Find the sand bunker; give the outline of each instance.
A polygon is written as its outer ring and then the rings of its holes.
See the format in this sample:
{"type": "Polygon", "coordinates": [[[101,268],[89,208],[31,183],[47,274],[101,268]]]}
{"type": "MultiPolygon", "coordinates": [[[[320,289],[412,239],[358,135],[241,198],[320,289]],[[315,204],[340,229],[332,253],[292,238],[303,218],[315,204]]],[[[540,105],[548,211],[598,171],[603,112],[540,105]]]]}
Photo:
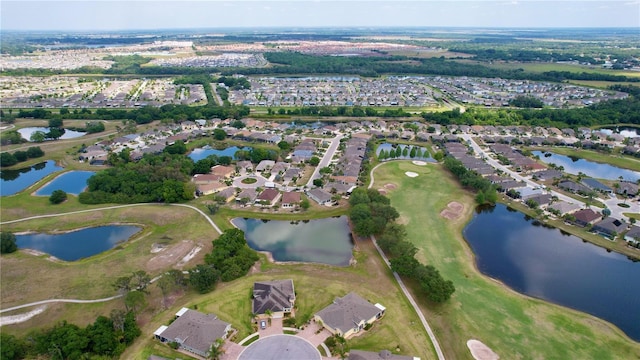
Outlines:
{"type": "Polygon", "coordinates": [[[445,218],[449,220],[451,220],[459,218],[464,208],[464,205],[460,203],[453,201],[455,202],[450,202],[445,209],[441,211],[440,215],[445,218]]]}
{"type": "Polygon", "coordinates": [[[487,346],[481,342],[477,340],[472,339],[467,341],[467,346],[475,360],[496,360],[500,357],[487,346]]]}
{"type": "Polygon", "coordinates": [[[414,163],[412,164],[419,166],[423,166],[427,165],[427,163],[423,161],[415,160],[411,162],[414,163]]]}
{"type": "Polygon", "coordinates": [[[384,185],[384,188],[389,190],[393,190],[397,188],[397,185],[392,183],[388,183],[384,185]]]}
{"type": "Polygon", "coordinates": [[[414,178],[418,176],[420,174],[414,173],[416,172],[412,172],[408,171],[410,172],[405,172],[405,175],[409,177],[414,178]]]}

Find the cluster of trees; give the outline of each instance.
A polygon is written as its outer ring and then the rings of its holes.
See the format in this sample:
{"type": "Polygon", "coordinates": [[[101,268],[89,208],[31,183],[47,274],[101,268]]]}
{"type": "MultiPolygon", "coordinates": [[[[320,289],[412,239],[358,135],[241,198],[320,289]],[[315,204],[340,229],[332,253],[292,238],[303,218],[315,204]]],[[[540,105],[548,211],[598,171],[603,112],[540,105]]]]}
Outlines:
{"type": "Polygon", "coordinates": [[[350,212],[350,219],[355,233],[361,236],[368,236],[376,234],[380,234],[384,231],[388,224],[396,220],[399,216],[398,212],[390,204],[390,200],[374,189],[356,188],[351,195],[349,201],[351,207],[350,212]]]}
{"type": "MultiPolygon", "coordinates": [[[[207,98],[208,106],[214,106],[216,103],[215,98],[213,95],[213,90],[211,84],[213,80],[211,76],[207,74],[197,74],[195,75],[189,75],[183,76],[174,80],[174,84],[178,85],[187,84],[199,84],[203,86],[206,98],[207,98]]],[[[222,105],[221,103],[217,105],[222,105]]]]}
{"type": "Polygon", "coordinates": [[[16,238],[14,234],[10,232],[6,232],[4,231],[0,233],[0,254],[6,254],[15,252],[17,249],[16,238]]]}
{"type": "Polygon", "coordinates": [[[424,151],[418,147],[414,146],[398,146],[394,149],[386,150],[381,150],[377,157],[381,161],[389,159],[404,157],[417,158],[422,158],[430,156],[428,152],[425,148],[424,151]]]}
{"type": "Polygon", "coordinates": [[[2,345],[0,349],[1,358],[8,360],[43,357],[58,360],[66,359],[109,358],[117,358],[136,338],[140,336],[141,332],[136,322],[134,313],[114,310],[109,317],[100,316],[92,323],[83,328],[73,324],[63,321],[52,328],[33,332],[23,338],[18,338],[4,332],[0,333],[0,340],[2,345]]]}
{"type": "Polygon", "coordinates": [[[479,204],[495,204],[498,198],[495,186],[487,179],[479,175],[475,172],[467,168],[458,160],[448,155],[444,160],[444,166],[454,175],[455,175],[463,186],[472,189],[477,192],[475,200],[479,204]]]}
{"type": "MultiPolygon", "coordinates": [[[[545,108],[541,109],[502,109],[498,111],[472,108],[462,114],[457,108],[451,111],[440,112],[422,113],[422,117],[428,122],[443,125],[455,124],[478,125],[519,125],[566,128],[589,127],[600,125],[606,125],[622,123],[631,124],[640,124],[640,96],[634,94],[626,99],[604,101],[584,108],[558,109],[545,108]]],[[[640,87],[628,86],[621,88],[631,93],[640,93],[640,87]]]]}
{"type": "Polygon", "coordinates": [[[250,89],[251,85],[247,78],[243,77],[226,76],[222,76],[216,81],[219,83],[223,83],[232,90],[250,89]]]}
{"type": "Polygon", "coordinates": [[[49,198],[49,202],[52,204],[59,204],[67,200],[67,194],[64,190],[57,189],[52,192],[49,198]]]}
{"type": "MultiPolygon", "coordinates": [[[[181,122],[189,120],[192,121],[204,118],[233,118],[238,119],[248,116],[249,112],[249,107],[243,106],[215,106],[211,105],[203,106],[193,106],[168,104],[160,107],[147,106],[139,108],[126,110],[124,109],[106,109],[102,108],[94,111],[87,109],[79,110],[75,109],[63,117],[67,119],[110,120],[132,120],[138,124],[145,124],[157,120],[163,120],[169,122],[181,122]]],[[[18,112],[17,117],[27,118],[48,119],[61,119],[61,115],[45,109],[23,109],[18,112]]]]}
{"type": "Polygon", "coordinates": [[[213,240],[213,248],[211,252],[205,255],[205,264],[198,265],[189,271],[189,282],[195,289],[201,293],[205,293],[211,291],[215,286],[218,280],[226,282],[234,280],[247,274],[251,267],[259,258],[255,251],[248,247],[242,230],[234,229],[225,230],[217,239],[213,240]]]}
{"type": "Polygon", "coordinates": [[[279,152],[275,150],[256,147],[249,150],[240,150],[236,151],[235,155],[236,159],[241,160],[249,160],[254,163],[258,163],[263,160],[271,160],[276,161],[279,156],[279,152]]]}
{"type": "Polygon", "coordinates": [[[276,110],[269,108],[267,110],[268,115],[291,115],[314,116],[319,116],[330,117],[335,116],[358,117],[370,117],[374,116],[381,117],[408,117],[412,115],[401,108],[390,109],[386,109],[383,111],[379,111],[372,107],[363,107],[358,105],[352,106],[339,106],[335,107],[324,105],[322,106],[306,106],[284,109],[286,108],[280,108],[276,110]]]}
{"type": "Polygon", "coordinates": [[[164,153],[157,155],[146,154],[139,162],[130,162],[126,159],[118,159],[111,162],[113,167],[100,171],[87,180],[88,190],[79,195],[79,201],[84,204],[119,203],[163,202],[170,203],[193,199],[196,187],[189,181],[194,165],[193,161],[188,157],[164,153]]]}
{"type": "Polygon", "coordinates": [[[545,105],[544,104],[541,100],[531,96],[518,96],[513,99],[509,101],[509,105],[516,107],[523,108],[541,108],[545,105]]]}
{"type": "Polygon", "coordinates": [[[44,156],[44,151],[39,147],[31,147],[24,151],[19,150],[13,153],[4,152],[0,154],[0,167],[6,167],[14,165],[20,162],[23,162],[29,159],[34,158],[38,158],[44,156]]]}
{"type": "Polygon", "coordinates": [[[196,162],[192,171],[192,175],[199,174],[206,174],[210,173],[212,167],[216,165],[230,165],[233,159],[229,156],[225,156],[209,155],[209,156],[196,162]]]}

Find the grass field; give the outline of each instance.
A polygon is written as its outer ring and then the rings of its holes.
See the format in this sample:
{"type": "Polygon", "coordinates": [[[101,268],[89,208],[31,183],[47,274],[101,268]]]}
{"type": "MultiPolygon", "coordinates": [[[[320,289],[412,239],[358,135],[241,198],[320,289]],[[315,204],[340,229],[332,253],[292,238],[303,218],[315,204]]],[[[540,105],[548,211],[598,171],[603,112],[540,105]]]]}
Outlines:
{"type": "Polygon", "coordinates": [[[577,65],[556,63],[525,63],[511,62],[507,63],[503,62],[495,62],[490,64],[473,60],[457,60],[458,62],[480,64],[492,68],[504,69],[508,70],[517,69],[523,69],[530,72],[539,73],[551,71],[559,71],[595,73],[613,75],[619,75],[634,78],[640,78],[640,72],[624,70],[616,70],[604,69],[598,66],[577,65]]]}
{"type": "Polygon", "coordinates": [[[151,334],[158,326],[165,324],[181,306],[197,307],[199,311],[210,312],[215,314],[224,321],[230,322],[238,332],[234,341],[239,341],[255,331],[250,318],[251,308],[250,296],[253,282],[274,279],[293,279],[297,295],[295,320],[302,321],[312,318],[313,314],[331,303],[334,299],[354,290],[360,295],[372,302],[379,302],[387,308],[386,315],[364,334],[349,341],[350,347],[374,351],[385,349],[392,350],[399,346],[401,354],[418,356],[424,359],[434,359],[435,355],[425,332],[420,326],[416,315],[398,288],[389,271],[382,262],[369,240],[363,241],[357,240],[354,254],[357,264],[347,267],[336,267],[324,265],[302,264],[278,265],[269,263],[262,257],[262,265],[247,276],[232,282],[220,284],[213,292],[203,295],[190,294],[170,309],[155,316],[143,329],[143,337],[124,354],[122,358],[145,359],[158,345],[146,334],[151,334]],[[410,329],[410,336],[405,332],[410,329]]]}
{"type": "Polygon", "coordinates": [[[427,303],[419,294],[415,294],[426,317],[434,328],[448,359],[472,359],[464,343],[469,339],[479,339],[505,359],[632,359],[640,357],[640,344],[634,342],[612,325],[592,316],[521,295],[499,283],[480,274],[475,265],[473,254],[460,233],[473,212],[473,201],[470,194],[460,189],[450,176],[437,165],[422,167],[406,162],[388,162],[376,170],[374,189],[389,183],[399,186],[388,195],[400,214],[400,221],[407,225],[408,237],[419,249],[417,256],[419,260],[435,266],[447,279],[451,279],[456,287],[456,292],[448,303],[441,305],[427,303]],[[451,201],[458,201],[465,205],[463,216],[457,220],[445,221],[438,213],[451,201]],[[407,170],[420,174],[415,179],[404,175],[407,170]]]}

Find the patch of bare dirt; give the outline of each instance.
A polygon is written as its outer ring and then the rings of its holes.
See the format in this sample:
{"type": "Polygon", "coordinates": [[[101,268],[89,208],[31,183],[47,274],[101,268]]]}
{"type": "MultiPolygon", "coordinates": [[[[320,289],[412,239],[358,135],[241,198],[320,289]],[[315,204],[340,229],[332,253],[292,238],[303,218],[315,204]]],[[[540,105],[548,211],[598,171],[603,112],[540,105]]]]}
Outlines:
{"type": "Polygon", "coordinates": [[[384,189],[378,189],[378,192],[382,195],[387,195],[387,191],[384,189]]]}
{"type": "Polygon", "coordinates": [[[397,185],[392,183],[388,183],[384,185],[384,188],[388,190],[395,190],[397,187],[397,185]]]}
{"type": "Polygon", "coordinates": [[[459,218],[461,215],[464,209],[464,205],[456,201],[448,203],[446,208],[441,211],[440,215],[445,218],[449,220],[453,220],[459,218]]]}
{"type": "MultiPolygon", "coordinates": [[[[152,258],[146,263],[146,269],[148,272],[152,272],[170,267],[177,263],[191,252],[195,248],[200,248],[194,245],[193,241],[188,240],[184,240],[179,243],[161,250],[152,258]]],[[[153,249],[157,251],[157,248],[153,249]]]]}
{"type": "Polygon", "coordinates": [[[483,343],[477,340],[472,339],[467,341],[467,346],[475,360],[498,360],[499,356],[483,343]]]}

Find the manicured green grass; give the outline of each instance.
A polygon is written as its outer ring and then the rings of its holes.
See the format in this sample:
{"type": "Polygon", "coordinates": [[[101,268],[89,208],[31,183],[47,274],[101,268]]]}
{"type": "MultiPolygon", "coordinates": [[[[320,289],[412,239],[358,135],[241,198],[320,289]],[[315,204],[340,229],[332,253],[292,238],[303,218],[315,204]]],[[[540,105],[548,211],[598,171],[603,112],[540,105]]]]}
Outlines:
{"type": "Polygon", "coordinates": [[[418,293],[414,292],[423,311],[433,327],[448,359],[472,359],[464,343],[470,339],[479,339],[505,359],[562,359],[566,358],[595,359],[627,359],[640,357],[640,345],[627,338],[623,333],[612,325],[592,316],[521,295],[499,283],[480,274],[476,267],[473,254],[462,236],[462,230],[473,212],[474,206],[471,194],[461,189],[439,165],[416,166],[408,162],[389,162],[376,170],[374,189],[389,183],[399,186],[388,194],[400,214],[400,222],[407,224],[408,237],[419,249],[417,257],[422,262],[434,265],[444,277],[453,281],[457,289],[451,300],[443,305],[430,304],[418,293]],[[466,205],[462,217],[453,221],[446,220],[438,214],[450,201],[457,201],[466,205]],[[415,179],[404,175],[407,170],[420,174],[415,179]]]}

